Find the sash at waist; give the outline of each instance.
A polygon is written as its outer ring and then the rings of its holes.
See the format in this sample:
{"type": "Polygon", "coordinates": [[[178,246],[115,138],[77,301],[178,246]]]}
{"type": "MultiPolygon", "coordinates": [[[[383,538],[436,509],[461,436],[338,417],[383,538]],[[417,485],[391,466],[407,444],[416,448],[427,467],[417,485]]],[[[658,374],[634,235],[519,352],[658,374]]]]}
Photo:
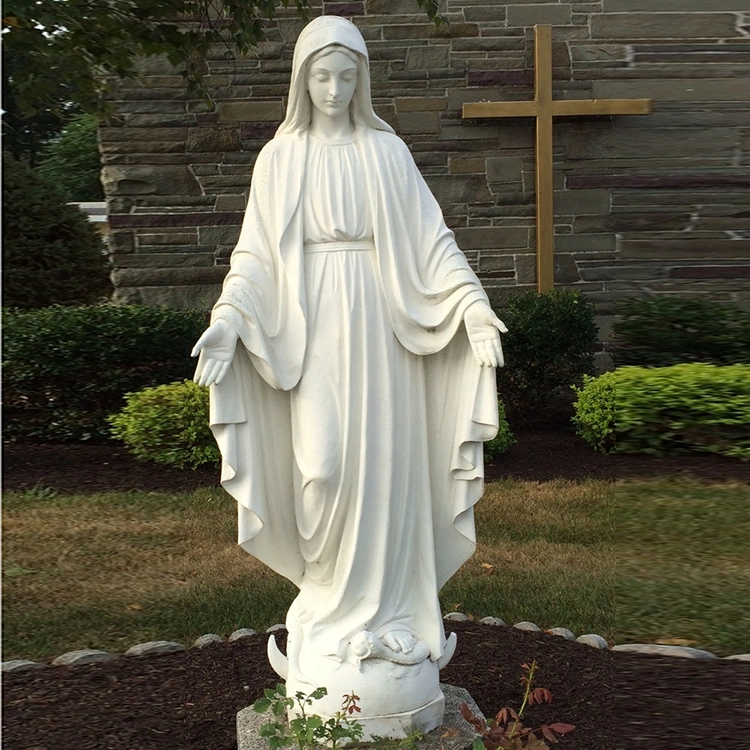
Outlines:
{"type": "Polygon", "coordinates": [[[304,243],[304,253],[334,252],[353,251],[368,251],[376,249],[372,239],[362,240],[339,241],[320,243],[304,243]]]}

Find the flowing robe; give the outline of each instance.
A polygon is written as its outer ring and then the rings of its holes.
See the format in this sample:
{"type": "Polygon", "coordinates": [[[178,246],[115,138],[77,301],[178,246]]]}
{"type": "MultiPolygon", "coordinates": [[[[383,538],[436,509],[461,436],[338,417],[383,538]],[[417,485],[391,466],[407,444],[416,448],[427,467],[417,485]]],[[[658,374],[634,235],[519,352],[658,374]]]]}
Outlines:
{"type": "Polygon", "coordinates": [[[244,224],[213,319],[225,318],[241,336],[229,375],[212,390],[211,423],[223,456],[222,484],[239,502],[239,544],[302,589],[287,618],[291,644],[307,643],[319,654],[343,660],[349,640],[364,629],[379,635],[393,629],[406,629],[428,644],[433,661],[440,657],[445,642],[436,592],[474,550],[473,506],[483,491],[482,443],[497,431],[497,406],[493,368],[481,368],[474,359],[462,321],[468,305],[486,298],[403,142],[391,133],[361,128],[343,156],[327,157],[308,135],[277,136],[258,156],[244,224]],[[326,252],[324,242],[369,241],[372,248],[326,252]]]}

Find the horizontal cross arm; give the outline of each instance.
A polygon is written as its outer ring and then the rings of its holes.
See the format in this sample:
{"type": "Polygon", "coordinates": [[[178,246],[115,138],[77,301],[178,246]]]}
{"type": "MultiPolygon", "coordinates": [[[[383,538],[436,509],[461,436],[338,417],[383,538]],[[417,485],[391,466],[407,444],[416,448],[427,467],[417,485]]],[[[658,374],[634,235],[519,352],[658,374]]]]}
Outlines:
{"type": "Polygon", "coordinates": [[[537,106],[535,101],[508,101],[506,102],[477,102],[465,103],[463,106],[463,118],[485,118],[516,117],[537,116],[537,106]]]}
{"type": "Polygon", "coordinates": [[[648,99],[594,99],[590,100],[553,100],[552,105],[552,115],[557,116],[611,115],[644,115],[650,113],[652,101],[648,99]]]}

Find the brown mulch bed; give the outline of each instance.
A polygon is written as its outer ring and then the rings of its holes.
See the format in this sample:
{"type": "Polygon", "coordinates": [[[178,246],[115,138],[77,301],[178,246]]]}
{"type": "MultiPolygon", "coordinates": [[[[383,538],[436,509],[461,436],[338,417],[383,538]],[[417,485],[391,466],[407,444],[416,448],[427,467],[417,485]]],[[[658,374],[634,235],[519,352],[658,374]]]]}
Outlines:
{"type": "MultiPolygon", "coordinates": [[[[459,636],[457,653],[442,675],[444,681],[467,689],[488,716],[506,705],[519,707],[521,663],[538,661],[538,685],[549,689],[554,697],[552,705],[529,708],[529,723],[567,722],[576,725],[575,731],[560,740],[559,750],[741,750],[750,744],[750,664],[723,660],[709,661],[604,652],[554,636],[472,623],[449,623],[459,636]]],[[[3,675],[3,749],[8,750],[226,750],[236,748],[235,714],[278,681],[266,660],[264,636],[169,655],[123,658],[113,663],[43,669],[3,675]]],[[[3,489],[51,488],[64,493],[130,489],[175,492],[218,484],[217,469],[185,473],[134,460],[123,448],[105,445],[9,445],[4,446],[3,489]]],[[[750,465],[714,456],[666,458],[597,455],[568,429],[530,426],[516,430],[517,445],[487,470],[488,478],[512,477],[527,480],[682,476],[708,481],[750,481],[750,465]]]]}

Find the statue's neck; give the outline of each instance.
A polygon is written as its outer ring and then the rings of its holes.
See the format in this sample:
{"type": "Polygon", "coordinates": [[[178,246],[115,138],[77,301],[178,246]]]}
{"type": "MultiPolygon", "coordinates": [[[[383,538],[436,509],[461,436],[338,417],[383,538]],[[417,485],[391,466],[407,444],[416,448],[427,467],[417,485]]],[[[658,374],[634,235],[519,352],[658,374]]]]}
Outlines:
{"type": "Polygon", "coordinates": [[[354,133],[354,127],[352,123],[349,111],[345,111],[339,116],[332,118],[314,109],[312,115],[310,133],[317,138],[324,141],[329,140],[337,140],[348,137],[354,133]]]}

